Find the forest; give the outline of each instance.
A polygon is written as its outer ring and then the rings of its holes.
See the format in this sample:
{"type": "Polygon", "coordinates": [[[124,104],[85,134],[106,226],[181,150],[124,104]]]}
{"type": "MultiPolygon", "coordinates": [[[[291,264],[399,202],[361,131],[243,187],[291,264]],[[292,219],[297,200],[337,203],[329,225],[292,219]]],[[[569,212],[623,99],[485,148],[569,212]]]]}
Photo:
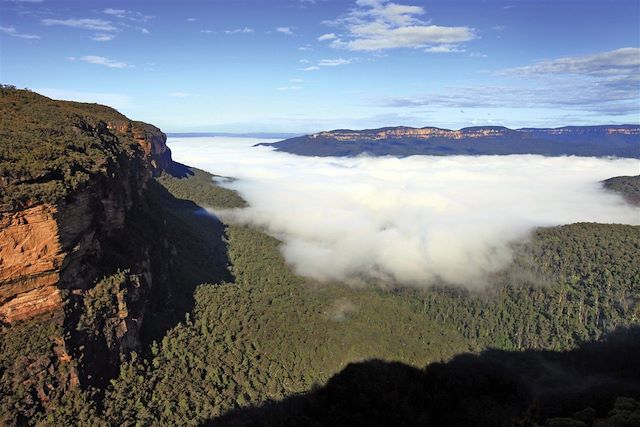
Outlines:
{"type": "MultiPolygon", "coordinates": [[[[244,203],[238,195],[215,184],[214,175],[174,163],[171,170],[154,180],[148,191],[149,209],[134,220],[142,229],[155,221],[165,223],[177,250],[171,266],[172,280],[156,291],[172,298],[159,297],[148,320],[144,349],[124,355],[119,371],[104,386],[47,391],[46,409],[33,396],[51,384],[46,370],[65,369],[51,361],[53,329],[63,327],[53,319],[44,325],[33,320],[3,333],[0,343],[0,420],[10,424],[57,425],[259,425],[273,419],[273,425],[334,425],[336,414],[357,410],[361,417],[345,421],[346,426],[375,418],[381,400],[402,409],[406,426],[419,424],[410,420],[452,420],[434,412],[417,417],[420,406],[410,400],[417,386],[432,411],[440,404],[427,389],[445,384],[453,388],[438,398],[452,401],[467,388],[461,374],[479,362],[478,376],[491,383],[501,377],[497,392],[516,393],[508,400],[486,397],[494,407],[484,425],[508,425],[518,419],[524,425],[608,425],[610,419],[621,419],[620,426],[638,418],[638,382],[620,385],[620,380],[637,371],[633,357],[615,358],[624,352],[611,352],[593,362],[594,345],[608,342],[610,336],[625,336],[624,349],[639,343],[634,331],[640,320],[640,226],[583,223],[536,230],[529,240],[514,247],[516,255],[513,265],[496,275],[490,289],[475,292],[442,285],[427,290],[381,289],[374,284],[356,289],[337,283],[319,283],[293,274],[278,251],[279,241],[256,228],[230,224],[215,232],[215,218],[202,209],[243,207],[244,203]],[[566,405],[550,405],[547,391],[520,385],[528,372],[547,372],[541,357],[566,365],[598,366],[611,392],[574,394],[566,405]],[[210,267],[211,259],[229,264],[229,275],[210,267]],[[45,370],[36,381],[29,381],[38,365],[45,370]],[[374,381],[381,374],[382,379],[363,390],[360,381],[374,381]],[[507,370],[496,369],[504,360],[509,361],[507,370]],[[335,407],[334,415],[318,408],[335,407]],[[474,363],[466,364],[463,354],[468,354],[474,363]],[[284,408],[291,418],[281,419],[284,408]],[[615,363],[611,370],[601,364],[615,363]],[[219,252],[222,242],[227,255],[219,252]]],[[[101,279],[92,291],[96,296],[77,327],[88,331],[106,328],[100,315],[117,309],[121,282],[138,279],[115,267],[113,273],[101,279]]],[[[452,410],[458,425],[468,425],[474,413],[452,410]]]]}
{"type": "MultiPolygon", "coordinates": [[[[0,194],[0,210],[9,209],[29,203],[52,203],[62,199],[89,181],[91,175],[115,163],[120,154],[129,154],[138,150],[138,145],[133,139],[130,129],[126,129],[128,136],[120,140],[109,130],[109,126],[130,123],[127,118],[113,109],[102,105],[65,101],[56,101],[27,90],[19,90],[9,85],[0,85],[0,139],[0,181],[3,190],[0,194]]],[[[153,126],[139,122],[133,122],[137,126],[160,131],[153,126]]]]}

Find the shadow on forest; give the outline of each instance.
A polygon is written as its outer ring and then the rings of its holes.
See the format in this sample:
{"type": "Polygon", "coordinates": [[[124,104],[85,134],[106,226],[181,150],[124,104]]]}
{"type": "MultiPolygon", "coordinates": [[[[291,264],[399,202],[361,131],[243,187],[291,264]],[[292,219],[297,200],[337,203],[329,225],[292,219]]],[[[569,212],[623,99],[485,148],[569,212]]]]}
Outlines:
{"type": "MultiPolygon", "coordinates": [[[[192,311],[195,303],[194,294],[197,286],[204,283],[213,283],[232,282],[233,278],[228,268],[229,262],[225,240],[225,226],[220,220],[193,201],[176,198],[164,187],[156,181],[151,181],[149,188],[155,211],[150,213],[160,218],[164,236],[162,254],[151,255],[154,271],[161,273],[156,275],[158,279],[153,288],[150,304],[146,309],[149,314],[145,320],[146,327],[143,331],[143,338],[147,343],[162,338],[168,330],[184,319],[186,313],[192,311]]],[[[174,162],[168,172],[174,177],[187,179],[194,174],[189,168],[174,162]]]]}
{"type": "MultiPolygon", "coordinates": [[[[226,244],[224,240],[225,226],[214,216],[206,213],[203,207],[191,201],[175,197],[156,179],[150,181],[141,201],[128,213],[125,228],[104,238],[101,243],[104,253],[99,261],[97,278],[112,277],[123,271],[140,278],[145,284],[141,292],[134,287],[129,286],[127,309],[132,318],[144,317],[140,334],[140,343],[129,344],[124,349],[146,352],[153,340],[159,340],[194,308],[196,287],[203,283],[217,283],[234,281],[228,269],[229,263],[226,244]]],[[[72,348],[77,348],[77,357],[83,361],[79,374],[84,384],[91,384],[103,389],[118,373],[120,358],[118,353],[112,351],[112,334],[108,329],[110,320],[97,325],[95,331],[79,331],[76,325],[82,311],[78,310],[75,316],[68,315],[66,329],[72,331],[72,348]]],[[[174,177],[188,179],[194,174],[190,169],[174,162],[169,172],[174,177]]]]}
{"type": "Polygon", "coordinates": [[[175,178],[182,179],[190,177],[195,175],[193,171],[187,166],[178,162],[172,161],[167,167],[165,172],[175,178]]]}
{"type": "MultiPolygon", "coordinates": [[[[423,370],[399,363],[374,360],[351,364],[330,379],[326,385],[305,394],[266,404],[261,407],[235,410],[205,424],[209,426],[284,425],[335,426],[474,426],[544,425],[589,426],[597,418],[611,416],[610,409],[624,408],[615,425],[633,425],[640,420],[640,406],[631,399],[615,399],[623,396],[640,399],[640,327],[620,329],[600,341],[586,344],[574,350],[565,352],[533,351],[515,352],[488,350],[478,355],[462,354],[445,363],[432,364],[423,370]]],[[[609,419],[603,425],[611,425],[609,419]]]]}

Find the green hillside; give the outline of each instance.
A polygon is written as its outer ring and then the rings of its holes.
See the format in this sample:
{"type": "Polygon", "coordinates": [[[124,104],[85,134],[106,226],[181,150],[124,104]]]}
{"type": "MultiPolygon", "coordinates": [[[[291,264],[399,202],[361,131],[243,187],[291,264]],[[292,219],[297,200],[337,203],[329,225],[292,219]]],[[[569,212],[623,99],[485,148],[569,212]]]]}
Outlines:
{"type": "Polygon", "coordinates": [[[617,192],[623,196],[629,203],[640,206],[640,175],[635,176],[623,176],[615,177],[605,180],[603,183],[604,188],[617,192]]]}

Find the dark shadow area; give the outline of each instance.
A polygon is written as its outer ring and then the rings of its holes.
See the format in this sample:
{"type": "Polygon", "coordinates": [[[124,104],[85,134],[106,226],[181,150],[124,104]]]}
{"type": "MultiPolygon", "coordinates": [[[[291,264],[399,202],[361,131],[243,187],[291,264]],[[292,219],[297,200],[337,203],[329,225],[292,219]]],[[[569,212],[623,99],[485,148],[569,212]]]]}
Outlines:
{"type": "Polygon", "coordinates": [[[629,426],[640,425],[640,356],[640,328],[621,329],[601,340],[567,352],[541,351],[511,352],[490,349],[478,355],[462,354],[448,362],[433,364],[422,370],[399,363],[374,360],[350,364],[342,371],[331,378],[325,386],[279,402],[268,403],[261,407],[235,410],[205,424],[209,426],[467,426],[508,426],[515,425],[580,426],[603,425],[629,426]]]}
{"type": "Polygon", "coordinates": [[[172,161],[166,169],[165,172],[169,175],[175,178],[181,179],[191,177],[189,176],[194,176],[194,172],[187,166],[177,162],[172,161]]]}
{"type": "MultiPolygon", "coordinates": [[[[86,265],[96,269],[97,284],[81,299],[71,298],[75,305],[68,310],[65,329],[70,331],[70,342],[77,359],[82,361],[79,367],[80,383],[104,389],[112,378],[117,376],[122,355],[132,350],[146,354],[151,343],[162,339],[170,328],[176,326],[195,305],[194,294],[197,286],[204,283],[218,283],[234,281],[228,268],[227,248],[224,239],[225,227],[214,215],[210,215],[202,206],[190,200],[175,197],[157,179],[151,179],[142,197],[127,214],[125,226],[120,230],[105,234],[100,240],[102,255],[86,265]]],[[[190,169],[176,164],[172,171],[187,180],[193,175],[190,169]]]]}
{"type": "MultiPolygon", "coordinates": [[[[156,181],[152,181],[149,186],[150,214],[162,229],[160,247],[151,250],[157,252],[150,254],[152,270],[160,274],[154,274],[154,282],[150,298],[147,304],[145,320],[141,336],[146,343],[162,338],[168,330],[184,318],[194,307],[194,293],[197,286],[204,283],[220,283],[233,281],[228,266],[227,246],[224,239],[225,227],[214,215],[207,213],[204,207],[190,200],[176,198],[166,188],[156,181]]],[[[177,166],[172,173],[179,172],[182,179],[187,179],[193,175],[189,168],[177,166]]]]}

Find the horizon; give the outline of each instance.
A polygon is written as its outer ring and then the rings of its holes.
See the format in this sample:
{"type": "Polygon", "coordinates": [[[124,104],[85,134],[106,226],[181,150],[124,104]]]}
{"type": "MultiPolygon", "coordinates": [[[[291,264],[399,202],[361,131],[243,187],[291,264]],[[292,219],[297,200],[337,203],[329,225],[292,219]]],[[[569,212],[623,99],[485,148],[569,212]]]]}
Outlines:
{"type": "Polygon", "coordinates": [[[453,131],[457,131],[474,128],[485,127],[503,127],[507,129],[515,131],[529,129],[557,129],[577,127],[615,127],[640,126],[640,123],[632,123],[580,125],[567,124],[559,127],[537,128],[532,127],[512,128],[501,126],[492,125],[468,126],[450,129],[433,126],[420,126],[420,127],[400,125],[393,125],[376,128],[362,129],[329,129],[317,132],[300,133],[296,132],[263,132],[259,131],[251,132],[242,132],[192,131],[175,132],[167,131],[166,133],[168,137],[179,137],[222,136],[242,136],[258,138],[258,139],[265,138],[269,139],[281,136],[289,137],[309,135],[315,133],[343,131],[372,131],[386,129],[408,128],[409,129],[429,129],[429,128],[453,131]]]}
{"type": "Polygon", "coordinates": [[[637,25],[640,3],[624,0],[605,3],[594,1],[472,1],[366,0],[282,0],[268,4],[254,0],[242,0],[212,5],[194,1],[138,1],[133,7],[126,1],[98,1],[2,0],[0,26],[2,49],[1,82],[27,88],[53,98],[106,104],[133,118],[155,124],[168,133],[192,132],[306,134],[335,129],[367,129],[399,126],[456,129],[478,126],[503,126],[511,129],[634,124],[640,122],[640,33],[637,25]]]}

